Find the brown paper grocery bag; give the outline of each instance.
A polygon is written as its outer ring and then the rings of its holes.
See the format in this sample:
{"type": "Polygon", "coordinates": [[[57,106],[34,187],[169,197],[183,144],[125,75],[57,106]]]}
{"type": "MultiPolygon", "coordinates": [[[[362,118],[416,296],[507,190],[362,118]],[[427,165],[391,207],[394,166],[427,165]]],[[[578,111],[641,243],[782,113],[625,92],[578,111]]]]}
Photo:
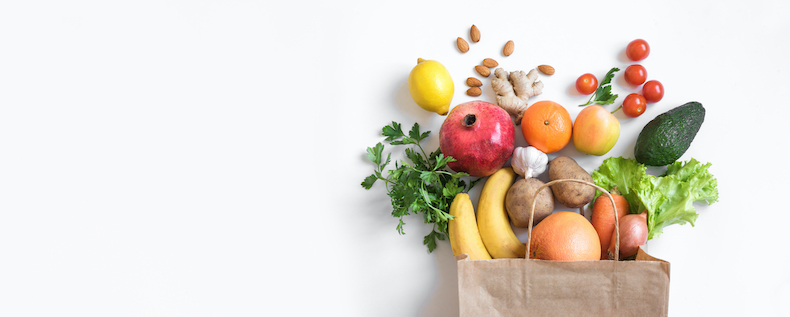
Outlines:
{"type": "Polygon", "coordinates": [[[457,256],[460,316],[588,316],[592,315],[611,316],[667,316],[668,304],[670,263],[651,257],[640,248],[635,261],[549,261],[529,259],[502,259],[471,261],[465,253],[457,256]]]}
{"type": "Polygon", "coordinates": [[[650,256],[640,248],[634,261],[603,260],[599,261],[551,261],[532,259],[515,259],[469,260],[467,254],[457,255],[460,316],[667,316],[668,310],[670,263],[650,256]]]}

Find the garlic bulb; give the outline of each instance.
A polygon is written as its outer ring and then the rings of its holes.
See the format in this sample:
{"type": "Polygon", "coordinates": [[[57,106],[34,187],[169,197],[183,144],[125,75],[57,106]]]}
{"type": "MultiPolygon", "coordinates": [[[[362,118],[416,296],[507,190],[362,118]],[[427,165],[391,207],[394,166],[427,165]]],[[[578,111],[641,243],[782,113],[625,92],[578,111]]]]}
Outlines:
{"type": "Polygon", "coordinates": [[[527,147],[519,147],[515,148],[511,160],[511,165],[516,173],[526,178],[535,177],[545,171],[548,163],[548,156],[536,148],[531,146],[527,147]]]}

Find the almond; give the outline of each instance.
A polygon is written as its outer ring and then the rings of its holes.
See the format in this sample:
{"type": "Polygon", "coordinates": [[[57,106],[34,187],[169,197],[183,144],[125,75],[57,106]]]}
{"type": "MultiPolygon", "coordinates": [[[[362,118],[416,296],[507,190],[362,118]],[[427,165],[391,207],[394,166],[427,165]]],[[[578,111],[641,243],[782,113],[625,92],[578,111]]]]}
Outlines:
{"type": "Polygon", "coordinates": [[[490,58],[487,58],[483,60],[482,65],[487,67],[490,68],[496,67],[500,64],[494,60],[490,58]]]}
{"type": "Polygon", "coordinates": [[[510,56],[514,51],[514,42],[511,40],[505,44],[503,51],[503,55],[506,56],[510,56]]]}
{"type": "Polygon", "coordinates": [[[472,96],[474,97],[479,96],[482,94],[482,91],[480,87],[472,87],[467,90],[467,95],[472,96]]]}
{"type": "Polygon", "coordinates": [[[469,77],[466,82],[468,86],[473,87],[478,87],[482,86],[482,82],[476,78],[472,77],[469,77]]]}
{"type": "Polygon", "coordinates": [[[477,65],[476,67],[475,65],[475,69],[481,76],[485,77],[488,77],[490,74],[490,70],[489,68],[482,65],[477,65]]]}
{"type": "Polygon", "coordinates": [[[466,53],[469,49],[469,45],[468,44],[465,40],[460,37],[458,37],[457,40],[457,44],[458,48],[462,53],[466,53]]]}
{"type": "Polygon", "coordinates": [[[474,25],[473,24],[470,30],[470,37],[472,41],[476,43],[479,42],[480,38],[480,32],[478,28],[474,25]]]}
{"type": "Polygon", "coordinates": [[[552,75],[555,73],[555,69],[551,66],[547,65],[540,65],[537,67],[539,71],[547,75],[552,75]]]}

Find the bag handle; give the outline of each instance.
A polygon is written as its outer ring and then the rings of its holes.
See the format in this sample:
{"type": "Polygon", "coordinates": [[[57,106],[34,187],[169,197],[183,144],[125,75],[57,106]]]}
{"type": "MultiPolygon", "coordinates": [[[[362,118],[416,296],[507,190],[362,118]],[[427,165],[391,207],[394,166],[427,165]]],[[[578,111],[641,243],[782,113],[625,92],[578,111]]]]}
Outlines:
{"type": "Polygon", "coordinates": [[[528,239],[526,245],[526,258],[529,259],[530,251],[531,239],[534,217],[534,212],[537,200],[536,199],[538,194],[547,187],[557,183],[568,182],[575,182],[591,186],[605,194],[606,194],[612,203],[615,219],[615,249],[614,260],[619,261],[619,248],[620,244],[619,225],[619,219],[615,201],[609,192],[601,187],[587,181],[575,179],[556,179],[558,180],[551,181],[540,186],[533,195],[532,200],[533,202],[530,210],[530,214],[528,230],[528,239]]]}

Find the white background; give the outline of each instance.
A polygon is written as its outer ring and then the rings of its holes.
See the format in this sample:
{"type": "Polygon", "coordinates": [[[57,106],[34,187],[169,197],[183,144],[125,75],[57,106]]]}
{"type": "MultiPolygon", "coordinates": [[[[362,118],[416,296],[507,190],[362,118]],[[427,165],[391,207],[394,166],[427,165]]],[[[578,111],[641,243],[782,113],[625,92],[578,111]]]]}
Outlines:
{"type": "MultiPolygon", "coordinates": [[[[657,115],[689,101],[700,101],[708,111],[703,126],[683,159],[712,162],[721,202],[699,207],[696,226],[671,226],[647,245],[648,253],[671,262],[670,316],[790,316],[790,263],[787,161],[790,132],[790,4],[786,1],[665,1],[660,4],[537,1],[428,3],[424,1],[275,3],[255,1],[4,1],[0,6],[0,316],[457,316],[457,272],[450,247],[446,240],[430,255],[421,240],[430,229],[418,216],[406,217],[406,235],[400,236],[381,182],[366,192],[359,183],[374,170],[364,151],[382,140],[380,129],[394,119],[409,128],[414,122],[433,132],[426,145],[436,149],[442,117],[423,111],[410,98],[405,79],[419,57],[441,61],[451,71],[456,87],[453,105],[468,101],[464,83],[483,58],[492,57],[508,70],[529,69],[543,63],[557,68],[555,76],[543,76],[544,93],[530,100],[558,101],[575,117],[583,100],[571,87],[578,76],[589,71],[601,77],[612,67],[628,67],[623,51],[629,41],[641,37],[651,44],[651,54],[643,63],[650,78],[663,82],[666,97],[635,120],[618,114],[623,129],[617,145],[604,157],[585,156],[570,145],[556,154],[571,155],[590,173],[607,155],[632,157],[634,140],[643,126],[657,115]],[[455,47],[456,36],[467,38],[470,25],[478,25],[483,39],[463,55],[455,47]],[[514,40],[517,49],[509,58],[500,54],[505,41],[514,40]]],[[[636,89],[625,84],[619,72],[613,88],[622,98],[636,89]]],[[[487,79],[482,100],[495,101],[487,79]]],[[[481,185],[471,192],[475,204],[481,185]]]]}

